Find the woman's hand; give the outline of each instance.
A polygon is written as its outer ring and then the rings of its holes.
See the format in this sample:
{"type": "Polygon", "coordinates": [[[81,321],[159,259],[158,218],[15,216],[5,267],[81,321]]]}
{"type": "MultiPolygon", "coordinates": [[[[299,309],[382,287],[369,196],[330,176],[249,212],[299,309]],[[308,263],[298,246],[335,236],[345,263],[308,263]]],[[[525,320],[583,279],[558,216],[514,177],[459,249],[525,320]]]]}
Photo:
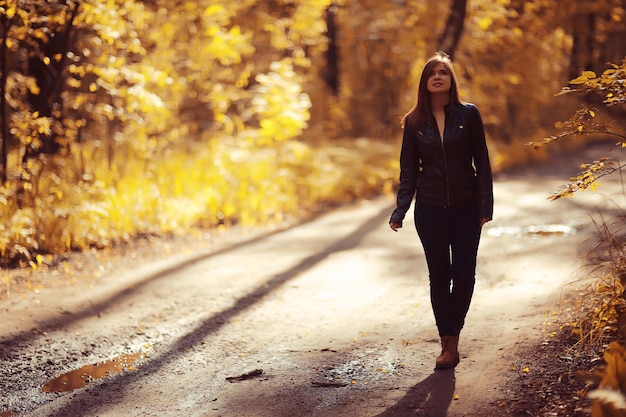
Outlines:
{"type": "Polygon", "coordinates": [[[481,228],[484,224],[485,224],[490,221],[490,219],[485,217],[483,218],[481,218],[480,223],[481,228]]]}
{"type": "Polygon", "coordinates": [[[391,229],[395,232],[397,232],[399,228],[403,227],[399,224],[394,222],[390,222],[389,225],[391,229]]]}

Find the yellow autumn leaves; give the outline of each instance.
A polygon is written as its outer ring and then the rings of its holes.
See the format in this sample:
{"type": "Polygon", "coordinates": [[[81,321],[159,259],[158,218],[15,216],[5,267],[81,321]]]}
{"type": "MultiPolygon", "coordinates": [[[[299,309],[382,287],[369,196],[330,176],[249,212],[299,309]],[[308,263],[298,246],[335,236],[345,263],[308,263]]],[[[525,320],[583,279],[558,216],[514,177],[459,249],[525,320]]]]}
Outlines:
{"type": "Polygon", "coordinates": [[[396,174],[397,145],[362,139],[315,146],[292,141],[278,142],[271,146],[263,147],[223,140],[212,142],[210,146],[195,146],[191,152],[168,152],[166,157],[153,160],[129,159],[122,166],[109,169],[101,161],[87,160],[87,165],[98,167],[92,174],[76,180],[76,171],[68,164],[62,165],[59,159],[56,172],[44,171],[36,183],[32,195],[34,209],[29,207],[20,208],[19,188],[4,188],[0,194],[0,255],[4,260],[21,259],[25,266],[30,262],[38,263],[37,255],[106,246],[112,241],[129,239],[140,233],[186,233],[194,227],[212,227],[231,224],[251,225],[264,222],[278,222],[292,216],[306,216],[321,205],[350,202],[354,199],[377,195],[382,191],[391,191],[396,174]]]}

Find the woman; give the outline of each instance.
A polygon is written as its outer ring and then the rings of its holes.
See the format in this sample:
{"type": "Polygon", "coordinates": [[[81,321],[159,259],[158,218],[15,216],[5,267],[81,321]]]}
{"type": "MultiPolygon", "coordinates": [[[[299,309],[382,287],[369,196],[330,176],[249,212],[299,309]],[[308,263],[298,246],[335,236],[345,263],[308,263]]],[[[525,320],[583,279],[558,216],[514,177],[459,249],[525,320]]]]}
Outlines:
{"type": "Polygon", "coordinates": [[[450,58],[445,53],[437,53],[428,60],[421,75],[416,104],[402,119],[403,137],[400,159],[400,182],[397,194],[397,206],[390,219],[389,225],[394,232],[399,229],[415,195],[417,193],[414,212],[415,225],[424,250],[429,272],[431,302],[442,346],[442,353],[436,360],[436,369],[454,368],[459,362],[458,343],[474,289],[477,252],[482,226],[493,218],[493,195],[492,174],[481,115],[475,105],[461,102],[458,95],[457,81],[450,58]]]}

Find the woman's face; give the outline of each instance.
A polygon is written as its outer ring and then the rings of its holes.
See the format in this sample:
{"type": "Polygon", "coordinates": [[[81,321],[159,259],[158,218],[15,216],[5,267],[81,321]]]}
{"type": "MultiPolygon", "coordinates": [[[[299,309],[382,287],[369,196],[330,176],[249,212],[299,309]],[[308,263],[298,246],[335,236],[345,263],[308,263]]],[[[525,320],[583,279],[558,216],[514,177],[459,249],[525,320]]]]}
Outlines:
{"type": "Polygon", "coordinates": [[[433,68],[428,78],[427,85],[428,90],[431,94],[449,92],[451,88],[452,79],[449,71],[446,66],[442,63],[437,63],[433,68]]]}

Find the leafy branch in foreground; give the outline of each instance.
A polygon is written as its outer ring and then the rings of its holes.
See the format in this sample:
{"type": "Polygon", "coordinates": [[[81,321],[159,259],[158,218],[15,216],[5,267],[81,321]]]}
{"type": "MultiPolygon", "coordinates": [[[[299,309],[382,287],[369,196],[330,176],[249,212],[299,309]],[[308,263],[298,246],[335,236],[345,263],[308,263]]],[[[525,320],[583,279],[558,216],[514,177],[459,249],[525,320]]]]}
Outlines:
{"type": "Polygon", "coordinates": [[[598,180],[603,177],[614,173],[621,170],[626,167],[626,164],[622,164],[616,161],[610,160],[608,157],[604,157],[599,160],[592,163],[585,163],[580,166],[582,170],[577,176],[571,177],[568,184],[564,186],[555,193],[548,197],[549,200],[555,200],[564,197],[570,196],[577,191],[589,188],[593,190],[599,185],[598,180]]]}
{"type": "Polygon", "coordinates": [[[607,69],[598,77],[593,71],[583,71],[580,76],[570,81],[570,85],[581,86],[576,88],[564,87],[560,94],[566,94],[573,91],[586,93],[591,92],[596,92],[605,97],[604,102],[608,108],[614,105],[626,103],[626,56],[622,62],[621,66],[614,64],[610,64],[611,68],[607,69]]]}
{"type": "MultiPolygon", "coordinates": [[[[561,95],[575,92],[584,94],[595,92],[603,97],[603,103],[608,107],[626,103],[626,56],[620,65],[613,64],[598,77],[594,71],[583,71],[580,76],[568,82],[575,87],[565,87],[556,95],[561,95]]],[[[620,138],[616,144],[620,149],[626,147],[626,135],[615,131],[611,126],[611,122],[602,122],[597,120],[598,108],[584,104],[580,109],[576,110],[567,121],[555,123],[555,127],[562,130],[557,134],[549,136],[539,141],[527,143],[537,149],[565,138],[595,135],[614,136],[620,138]]],[[[605,157],[597,161],[580,165],[582,170],[577,176],[570,178],[570,182],[548,198],[552,200],[573,195],[575,191],[596,188],[598,179],[622,170],[626,165],[605,157]]]]}
{"type": "MultiPolygon", "coordinates": [[[[589,306],[589,313],[578,322],[572,330],[580,336],[579,344],[586,343],[589,347],[604,342],[607,335],[617,335],[617,341],[611,342],[604,354],[604,364],[593,373],[578,373],[579,378],[598,387],[587,395],[593,400],[592,409],[592,417],[623,416],[626,408],[626,351],[624,345],[624,325],[626,306],[625,293],[626,275],[624,235],[623,230],[611,228],[605,220],[596,224],[602,238],[596,252],[607,259],[597,258],[594,263],[603,274],[598,276],[600,283],[593,286],[591,294],[585,294],[581,301],[589,306]]],[[[578,77],[569,82],[575,88],[565,87],[560,94],[574,92],[586,93],[594,92],[602,96],[606,107],[626,103],[626,56],[622,62],[621,66],[613,65],[598,77],[593,71],[585,71],[578,77]]],[[[563,129],[561,133],[531,144],[536,148],[566,137],[596,134],[619,137],[620,141],[615,144],[621,149],[626,147],[626,137],[624,133],[617,133],[606,124],[596,121],[597,108],[584,106],[573,114],[567,122],[557,123],[555,127],[563,129]]],[[[553,200],[572,195],[576,191],[596,187],[600,178],[622,170],[626,165],[603,156],[600,160],[581,165],[582,171],[577,176],[570,178],[570,183],[549,198],[553,200]]],[[[616,226],[623,227],[625,217],[623,211],[616,221],[616,226]]]]}

